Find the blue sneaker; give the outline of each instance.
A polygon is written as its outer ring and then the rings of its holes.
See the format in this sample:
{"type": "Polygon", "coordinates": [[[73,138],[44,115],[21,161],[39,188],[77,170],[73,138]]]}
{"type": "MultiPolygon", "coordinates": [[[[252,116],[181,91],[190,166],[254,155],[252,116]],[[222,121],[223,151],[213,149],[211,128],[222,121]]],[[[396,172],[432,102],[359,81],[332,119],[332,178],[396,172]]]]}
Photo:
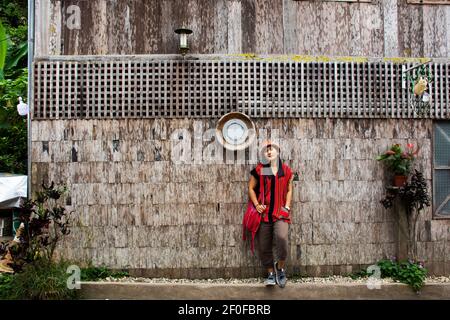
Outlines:
{"type": "Polygon", "coordinates": [[[272,286],[276,285],[276,277],[273,272],[270,272],[267,279],[265,281],[265,285],[268,286],[272,286]]]}
{"type": "Polygon", "coordinates": [[[274,265],[275,274],[276,282],[279,286],[279,287],[284,288],[286,285],[287,279],[285,269],[279,269],[278,266],[277,262],[275,262],[274,265]]]}

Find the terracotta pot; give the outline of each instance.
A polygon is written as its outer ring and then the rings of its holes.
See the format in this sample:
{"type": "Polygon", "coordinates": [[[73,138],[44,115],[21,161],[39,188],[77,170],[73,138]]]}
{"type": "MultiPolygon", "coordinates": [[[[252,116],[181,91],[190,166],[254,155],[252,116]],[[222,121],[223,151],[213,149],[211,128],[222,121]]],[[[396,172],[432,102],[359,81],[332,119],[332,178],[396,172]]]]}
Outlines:
{"type": "Polygon", "coordinates": [[[394,186],[399,187],[401,187],[406,184],[407,180],[407,176],[401,175],[395,175],[394,178],[394,186]]]}

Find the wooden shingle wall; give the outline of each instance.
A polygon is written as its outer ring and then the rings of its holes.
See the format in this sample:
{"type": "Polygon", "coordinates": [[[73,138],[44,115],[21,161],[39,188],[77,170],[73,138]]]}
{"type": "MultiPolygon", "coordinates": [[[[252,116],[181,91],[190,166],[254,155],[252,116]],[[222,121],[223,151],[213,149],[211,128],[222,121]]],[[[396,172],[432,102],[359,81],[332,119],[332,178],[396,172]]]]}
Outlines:
{"type": "Polygon", "coordinates": [[[142,54],[177,54],[179,39],[173,31],[183,25],[192,29],[193,33],[189,38],[190,52],[198,54],[233,54],[238,53],[352,56],[424,57],[448,57],[450,53],[449,27],[450,5],[420,5],[407,3],[407,0],[373,0],[367,3],[318,1],[268,0],[94,0],[36,0],[36,55],[79,55],[142,54]],[[79,8],[79,29],[74,21],[76,17],[72,6],[79,8]]]}
{"type": "MultiPolygon", "coordinates": [[[[161,119],[35,120],[32,127],[32,187],[35,191],[43,180],[67,184],[70,190],[69,209],[75,210],[72,232],[63,242],[58,252],[67,258],[88,261],[113,268],[128,268],[136,275],[175,277],[244,277],[260,275],[262,271],[257,258],[250,255],[249,247],[241,239],[241,222],[247,199],[247,183],[252,163],[202,163],[202,150],[212,142],[194,134],[188,144],[192,146],[191,163],[179,164],[173,157],[174,147],[183,142],[173,132],[177,129],[187,129],[192,133],[215,127],[215,121],[204,119],[161,119]]],[[[289,271],[312,275],[339,274],[355,271],[384,257],[395,254],[394,230],[395,226],[392,211],[384,209],[379,201],[384,194],[384,185],[390,181],[383,168],[374,158],[393,143],[412,143],[421,145],[420,156],[416,164],[431,185],[431,120],[353,119],[256,119],[258,132],[278,130],[283,156],[299,177],[294,186],[293,221],[290,230],[289,271]]],[[[419,255],[434,274],[450,273],[450,224],[448,220],[432,220],[431,209],[427,209],[419,221],[419,255]]]]}

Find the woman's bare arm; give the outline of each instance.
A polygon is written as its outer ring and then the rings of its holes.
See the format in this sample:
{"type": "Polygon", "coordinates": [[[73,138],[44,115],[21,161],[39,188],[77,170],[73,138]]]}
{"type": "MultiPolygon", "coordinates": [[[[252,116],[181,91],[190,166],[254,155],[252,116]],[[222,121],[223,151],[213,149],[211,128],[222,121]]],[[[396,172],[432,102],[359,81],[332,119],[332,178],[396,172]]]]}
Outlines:
{"type": "Polygon", "coordinates": [[[250,176],[250,178],[248,186],[248,194],[250,199],[255,206],[255,208],[258,203],[258,202],[256,194],[254,190],[257,184],[257,180],[252,176],[250,176]]]}
{"type": "Polygon", "coordinates": [[[290,208],[291,206],[293,191],[293,177],[290,178],[288,185],[288,189],[286,199],[286,206],[290,208]]]}
{"type": "Polygon", "coordinates": [[[250,177],[250,178],[248,186],[248,194],[250,199],[259,213],[261,213],[265,210],[266,206],[264,205],[259,204],[256,194],[254,190],[257,184],[257,181],[255,177],[251,176],[250,177]]]}

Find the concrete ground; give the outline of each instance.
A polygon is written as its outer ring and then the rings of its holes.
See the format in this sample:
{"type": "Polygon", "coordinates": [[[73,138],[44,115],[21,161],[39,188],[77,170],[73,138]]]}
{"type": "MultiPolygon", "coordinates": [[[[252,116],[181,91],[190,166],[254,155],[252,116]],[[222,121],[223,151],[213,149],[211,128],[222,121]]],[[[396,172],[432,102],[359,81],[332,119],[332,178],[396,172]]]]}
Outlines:
{"type": "Polygon", "coordinates": [[[229,284],[201,283],[143,283],[121,282],[81,282],[81,288],[84,299],[88,299],[169,300],[288,300],[353,300],[368,299],[372,300],[437,299],[450,300],[450,283],[427,283],[418,294],[405,284],[395,283],[382,283],[379,289],[369,289],[366,283],[288,283],[286,287],[282,289],[278,287],[266,287],[261,283],[229,284]]]}

